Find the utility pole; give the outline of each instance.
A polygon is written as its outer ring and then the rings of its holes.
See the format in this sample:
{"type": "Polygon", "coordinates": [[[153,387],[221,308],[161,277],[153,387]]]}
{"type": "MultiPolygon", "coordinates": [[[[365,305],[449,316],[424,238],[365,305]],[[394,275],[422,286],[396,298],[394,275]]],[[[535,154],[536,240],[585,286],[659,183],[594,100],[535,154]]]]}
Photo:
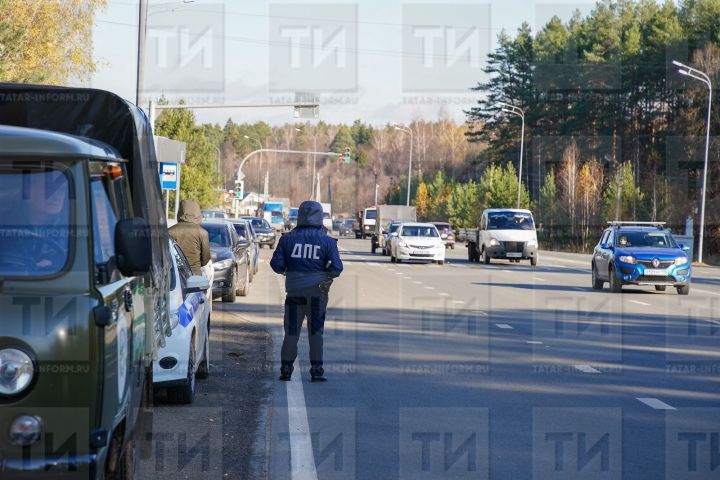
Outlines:
{"type": "Polygon", "coordinates": [[[520,153],[518,173],[517,209],[520,209],[522,178],[523,159],[524,149],[525,117],[525,112],[520,108],[511,104],[501,102],[500,105],[503,112],[511,114],[520,117],[522,123],[520,145],[520,153]]]}
{"type": "Polygon", "coordinates": [[[138,35],[136,81],[136,95],[135,102],[137,106],[141,105],[141,97],[144,86],[144,69],[145,51],[147,28],[147,16],[148,4],[147,0],[140,0],[139,5],[138,30],[138,35]]]}

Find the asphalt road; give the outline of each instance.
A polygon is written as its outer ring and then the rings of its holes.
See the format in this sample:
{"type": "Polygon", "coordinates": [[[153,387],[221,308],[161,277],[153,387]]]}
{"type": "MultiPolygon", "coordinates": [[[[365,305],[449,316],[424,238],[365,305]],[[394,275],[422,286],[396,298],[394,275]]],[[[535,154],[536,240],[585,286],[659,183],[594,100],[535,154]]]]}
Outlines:
{"type": "MultiPolygon", "coordinates": [[[[282,278],[272,274],[264,262],[250,295],[217,316],[229,326],[222,334],[220,363],[226,373],[234,372],[226,354],[241,340],[244,350],[255,344],[231,332],[237,322],[262,345],[272,339],[272,347],[227,378],[228,395],[219,388],[214,406],[226,415],[235,401],[244,404],[246,397],[261,404],[247,414],[247,428],[256,425],[254,439],[221,436],[221,449],[228,458],[249,454],[243,449],[252,447],[250,468],[233,470],[231,460],[199,476],[178,474],[178,478],[377,479],[703,479],[720,478],[720,344],[720,269],[697,269],[689,297],[630,286],[621,296],[590,289],[589,256],[541,252],[539,267],[498,261],[489,266],[467,263],[464,245],[449,253],[448,265],[391,264],[388,257],[369,254],[369,241],[343,239],[339,241],[346,272],[333,286],[325,334],[327,384],[310,383],[306,331],[301,339],[299,360],[292,383],[275,381],[282,333],[282,278]],[[255,383],[236,387],[250,371],[257,373],[255,383]]],[[[262,254],[266,262],[271,252],[265,249],[262,254]]]]}

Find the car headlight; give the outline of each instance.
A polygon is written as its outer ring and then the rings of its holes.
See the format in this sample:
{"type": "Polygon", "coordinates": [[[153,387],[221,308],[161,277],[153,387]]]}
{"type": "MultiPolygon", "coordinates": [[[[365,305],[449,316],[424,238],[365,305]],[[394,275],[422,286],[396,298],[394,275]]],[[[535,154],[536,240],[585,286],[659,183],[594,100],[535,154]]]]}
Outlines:
{"type": "Polygon", "coordinates": [[[497,239],[493,238],[491,238],[489,243],[491,247],[492,246],[499,246],[500,244],[500,243],[497,239]]]}
{"type": "Polygon", "coordinates": [[[0,395],[5,395],[9,396],[19,394],[29,387],[35,375],[35,369],[32,359],[27,353],[15,348],[7,348],[0,350],[0,395]]]}
{"type": "Polygon", "coordinates": [[[405,241],[401,240],[398,242],[398,246],[401,247],[407,247],[408,245],[405,241]]]}
{"type": "Polygon", "coordinates": [[[620,256],[619,259],[621,262],[629,264],[635,264],[636,262],[636,258],[632,256],[620,256]]]}
{"type": "Polygon", "coordinates": [[[527,246],[532,247],[536,247],[538,246],[537,239],[532,239],[527,242],[527,246]]]}
{"type": "Polygon", "coordinates": [[[684,265],[688,263],[688,258],[686,257],[677,257],[675,260],[675,265],[679,266],[684,265]]]}
{"type": "Polygon", "coordinates": [[[214,270],[223,270],[227,269],[231,267],[233,263],[232,259],[229,258],[213,263],[213,266],[214,270]]]}

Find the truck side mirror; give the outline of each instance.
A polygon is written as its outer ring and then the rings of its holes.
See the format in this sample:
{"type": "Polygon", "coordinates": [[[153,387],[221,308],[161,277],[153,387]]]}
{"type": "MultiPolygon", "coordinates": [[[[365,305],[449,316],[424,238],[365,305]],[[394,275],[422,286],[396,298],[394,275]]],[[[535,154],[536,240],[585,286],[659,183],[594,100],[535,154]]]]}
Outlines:
{"type": "Polygon", "coordinates": [[[683,244],[679,244],[679,247],[681,250],[686,252],[690,250],[690,247],[687,245],[683,244]]]}
{"type": "Polygon", "coordinates": [[[139,217],[133,217],[119,221],[116,226],[114,238],[118,269],[125,276],[131,276],[142,275],[148,273],[152,265],[152,253],[151,230],[146,220],[139,217]]]}
{"type": "Polygon", "coordinates": [[[193,275],[188,278],[185,288],[183,290],[185,294],[202,292],[207,291],[210,287],[209,279],[203,275],[193,275]]]}

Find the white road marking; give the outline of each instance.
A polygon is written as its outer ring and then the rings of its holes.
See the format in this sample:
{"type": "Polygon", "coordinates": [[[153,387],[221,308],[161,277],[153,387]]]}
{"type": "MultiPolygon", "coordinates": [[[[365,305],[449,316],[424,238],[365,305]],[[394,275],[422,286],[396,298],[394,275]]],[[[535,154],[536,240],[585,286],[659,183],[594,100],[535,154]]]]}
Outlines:
{"type": "Polygon", "coordinates": [[[479,314],[483,316],[487,316],[489,315],[485,312],[480,310],[474,310],[473,313],[479,314]]]}
{"type": "Polygon", "coordinates": [[[535,279],[533,280],[544,282],[546,281],[546,279],[539,277],[536,276],[532,278],[535,279]]]}
{"type": "Polygon", "coordinates": [[[495,325],[501,329],[515,329],[511,325],[503,323],[499,323],[495,325]]]}
{"type": "Polygon", "coordinates": [[[402,272],[395,272],[396,275],[404,275],[404,273],[402,272]]]}
{"type": "Polygon", "coordinates": [[[450,296],[450,294],[442,292],[439,292],[438,295],[443,296],[450,296]]]}
{"type": "Polygon", "coordinates": [[[381,265],[377,262],[374,262],[368,261],[365,263],[369,266],[378,266],[381,265]]]}
{"type": "Polygon", "coordinates": [[[585,291],[585,288],[583,287],[572,287],[573,290],[578,291],[585,291]]]}
{"type": "Polygon", "coordinates": [[[540,341],[538,341],[526,340],[526,344],[536,345],[540,345],[544,343],[540,341]]]}
{"type": "Polygon", "coordinates": [[[630,303],[632,303],[643,306],[651,306],[651,304],[636,300],[629,300],[630,303]]]}
{"type": "Polygon", "coordinates": [[[291,470],[291,479],[296,480],[317,480],[317,476],[308,419],[298,360],[295,366],[296,373],[287,384],[288,417],[290,442],[291,470]]]}
{"type": "Polygon", "coordinates": [[[413,277],[406,276],[402,278],[406,280],[411,280],[412,278],[413,277]]]}
{"type": "Polygon", "coordinates": [[[423,283],[420,281],[413,281],[414,284],[418,284],[419,285],[423,283]]]}
{"type": "Polygon", "coordinates": [[[394,273],[395,269],[392,268],[388,268],[388,271],[393,271],[394,273]]]}
{"type": "Polygon", "coordinates": [[[600,371],[594,368],[589,365],[573,365],[574,368],[584,373],[601,373],[600,371]]]}
{"type": "Polygon", "coordinates": [[[425,287],[425,289],[430,290],[434,290],[434,287],[427,286],[429,287],[425,287]]]}
{"type": "Polygon", "coordinates": [[[580,265],[583,265],[589,268],[590,266],[590,261],[582,261],[566,259],[556,257],[548,256],[543,255],[543,260],[549,260],[553,262],[563,262],[580,265]]]}
{"type": "Polygon", "coordinates": [[[511,270],[503,269],[502,272],[507,273],[513,273],[511,270]]]}
{"type": "Polygon", "coordinates": [[[636,399],[654,409],[659,410],[676,410],[676,408],[671,406],[668,404],[656,398],[641,398],[639,397],[636,399]]]}
{"type": "Polygon", "coordinates": [[[700,289],[698,289],[694,288],[693,291],[697,293],[707,294],[716,295],[720,295],[720,292],[716,292],[700,289]]]}
{"type": "Polygon", "coordinates": [[[452,303],[455,304],[464,304],[465,302],[466,301],[458,300],[453,300],[452,303]]]}

